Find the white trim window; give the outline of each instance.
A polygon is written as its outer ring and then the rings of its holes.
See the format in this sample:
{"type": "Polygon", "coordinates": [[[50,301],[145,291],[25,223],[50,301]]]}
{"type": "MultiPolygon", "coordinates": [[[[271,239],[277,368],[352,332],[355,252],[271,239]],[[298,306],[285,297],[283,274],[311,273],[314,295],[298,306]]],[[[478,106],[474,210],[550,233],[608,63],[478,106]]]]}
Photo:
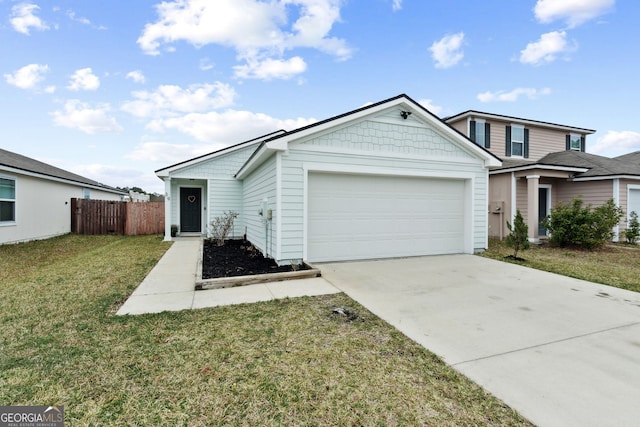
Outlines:
{"type": "Polygon", "coordinates": [[[511,155],[514,157],[524,157],[524,149],[525,137],[524,126],[518,125],[511,125],[511,155]]]}
{"type": "Polygon", "coordinates": [[[16,183],[15,179],[3,177],[0,177],[0,224],[7,223],[14,223],[16,219],[15,216],[16,190],[15,192],[16,183]]]}
{"type": "Polygon", "coordinates": [[[571,133],[569,137],[569,149],[572,151],[582,151],[582,135],[578,134],[571,133]]]}

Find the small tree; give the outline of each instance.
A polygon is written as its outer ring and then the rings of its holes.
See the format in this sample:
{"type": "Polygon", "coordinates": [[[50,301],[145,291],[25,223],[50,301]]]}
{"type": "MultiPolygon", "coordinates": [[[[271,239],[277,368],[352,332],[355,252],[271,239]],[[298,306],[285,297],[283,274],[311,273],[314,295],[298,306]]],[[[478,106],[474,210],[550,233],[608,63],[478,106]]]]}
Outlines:
{"type": "Polygon", "coordinates": [[[633,210],[629,215],[629,219],[628,223],[627,228],[624,232],[624,235],[628,243],[632,244],[636,244],[637,241],[640,236],[640,223],[638,219],[638,214],[633,210]]]}
{"type": "Polygon", "coordinates": [[[239,215],[239,213],[234,211],[228,211],[223,213],[223,215],[215,217],[213,221],[210,224],[209,236],[213,239],[217,246],[223,246],[226,239],[230,231],[232,230],[234,221],[239,215]]]}
{"type": "Polygon", "coordinates": [[[513,225],[507,221],[507,227],[511,233],[505,237],[506,244],[514,249],[513,257],[516,258],[520,250],[525,250],[529,248],[528,231],[528,227],[523,218],[519,210],[517,209],[513,225]]]}

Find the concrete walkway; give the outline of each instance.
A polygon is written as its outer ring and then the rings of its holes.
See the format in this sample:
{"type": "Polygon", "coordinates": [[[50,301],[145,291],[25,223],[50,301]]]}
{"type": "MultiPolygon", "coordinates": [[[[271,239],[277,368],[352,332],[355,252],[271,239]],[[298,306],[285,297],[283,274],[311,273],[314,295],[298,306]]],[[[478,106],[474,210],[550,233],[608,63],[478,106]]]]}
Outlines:
{"type": "Polygon", "coordinates": [[[221,289],[195,291],[196,271],[199,259],[200,238],[176,240],[157,264],[117,312],[116,315],[155,313],[165,311],[175,311],[263,301],[291,297],[323,295],[341,292],[322,278],[284,281],[221,289]]]}
{"type": "Polygon", "coordinates": [[[542,426],[640,426],[640,294],[471,255],[455,255],[319,265],[325,278],[352,298],[420,344],[442,357],[446,362],[516,410],[535,424],[542,426]]]}

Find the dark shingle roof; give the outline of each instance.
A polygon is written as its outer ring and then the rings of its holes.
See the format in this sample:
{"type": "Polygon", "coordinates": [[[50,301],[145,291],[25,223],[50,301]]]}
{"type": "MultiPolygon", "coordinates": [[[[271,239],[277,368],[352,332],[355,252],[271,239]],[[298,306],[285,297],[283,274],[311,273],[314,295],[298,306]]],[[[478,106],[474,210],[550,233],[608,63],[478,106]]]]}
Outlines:
{"type": "Polygon", "coordinates": [[[504,159],[502,166],[493,170],[499,170],[526,167],[551,166],[571,168],[580,168],[589,169],[585,172],[577,172],[574,178],[601,177],[616,176],[621,175],[640,176],[640,152],[633,153],[615,158],[611,158],[583,152],[575,151],[562,151],[548,154],[537,161],[533,161],[521,159],[504,159]]]}
{"type": "Polygon", "coordinates": [[[616,157],[615,158],[615,159],[629,163],[634,163],[640,165],[640,151],[636,151],[631,153],[630,153],[616,157]]]}
{"type": "Polygon", "coordinates": [[[583,152],[575,151],[561,151],[563,152],[550,153],[535,163],[548,165],[581,167],[588,168],[588,171],[578,174],[577,177],[591,177],[621,175],[640,175],[640,164],[626,161],[615,158],[611,158],[583,152]]]}
{"type": "Polygon", "coordinates": [[[0,148],[0,168],[4,166],[19,170],[49,177],[61,179],[95,187],[100,187],[106,190],[125,194],[116,189],[87,178],[39,161],[22,155],[5,150],[0,148]]]}

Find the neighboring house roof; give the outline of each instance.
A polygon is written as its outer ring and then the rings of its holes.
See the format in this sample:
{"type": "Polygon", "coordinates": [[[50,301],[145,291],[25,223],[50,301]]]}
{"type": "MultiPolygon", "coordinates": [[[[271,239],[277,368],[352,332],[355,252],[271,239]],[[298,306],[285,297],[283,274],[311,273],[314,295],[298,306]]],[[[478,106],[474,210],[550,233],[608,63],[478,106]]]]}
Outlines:
{"type": "Polygon", "coordinates": [[[637,151],[623,155],[615,157],[615,159],[627,162],[634,163],[640,165],[640,151],[637,151]]]}
{"type": "Polygon", "coordinates": [[[462,138],[470,143],[469,148],[487,159],[487,165],[497,166],[501,163],[501,159],[486,149],[472,142],[468,137],[452,127],[405,94],[401,94],[394,97],[345,113],[287,132],[275,136],[264,140],[238,172],[235,177],[243,177],[255,167],[276,151],[285,150],[289,141],[301,138],[310,134],[318,132],[330,127],[340,125],[346,122],[360,118],[378,110],[398,105],[404,105],[409,113],[418,111],[423,117],[431,119],[432,123],[444,133],[458,138],[462,138]]]}
{"type": "Polygon", "coordinates": [[[468,118],[476,118],[498,120],[508,122],[515,121],[519,123],[541,126],[569,132],[574,132],[582,134],[592,134],[596,132],[595,130],[547,122],[510,116],[503,115],[472,110],[468,110],[463,112],[443,119],[446,123],[457,121],[468,118]]]}
{"type": "Polygon", "coordinates": [[[575,151],[562,151],[548,154],[537,161],[532,162],[524,160],[505,160],[500,168],[493,169],[492,173],[500,173],[509,172],[517,170],[538,169],[549,169],[564,170],[576,173],[573,180],[592,179],[604,179],[619,176],[638,177],[640,180],[640,161],[632,161],[639,156],[633,156],[634,153],[616,158],[611,158],[583,152],[575,151]]]}
{"type": "Polygon", "coordinates": [[[0,169],[3,169],[19,173],[23,173],[57,181],[62,181],[86,187],[97,188],[109,192],[121,194],[127,194],[124,192],[85,177],[78,175],[34,159],[12,152],[0,148],[0,169]]]}
{"type": "Polygon", "coordinates": [[[158,177],[164,177],[169,176],[170,173],[197,163],[204,161],[248,147],[252,145],[256,145],[273,136],[286,133],[286,130],[280,130],[255,138],[233,145],[224,148],[204,155],[193,158],[156,170],[155,172],[158,177]]]}

